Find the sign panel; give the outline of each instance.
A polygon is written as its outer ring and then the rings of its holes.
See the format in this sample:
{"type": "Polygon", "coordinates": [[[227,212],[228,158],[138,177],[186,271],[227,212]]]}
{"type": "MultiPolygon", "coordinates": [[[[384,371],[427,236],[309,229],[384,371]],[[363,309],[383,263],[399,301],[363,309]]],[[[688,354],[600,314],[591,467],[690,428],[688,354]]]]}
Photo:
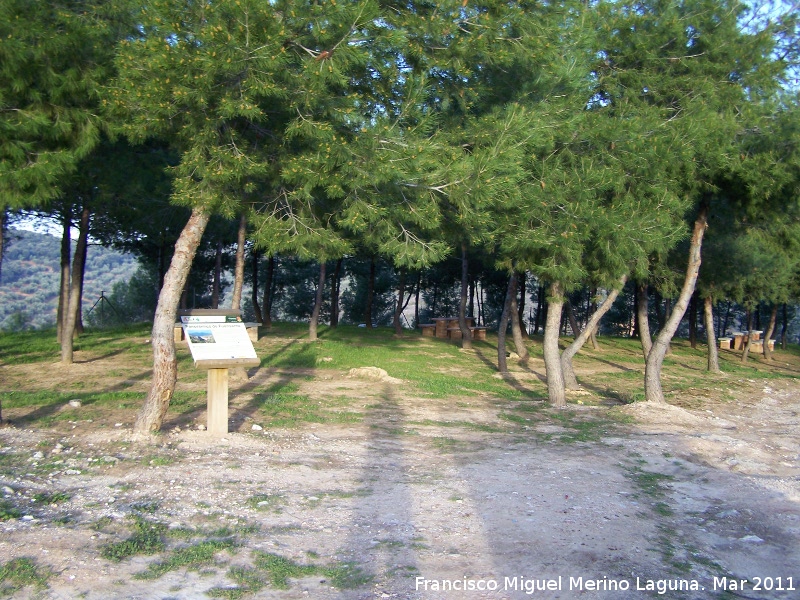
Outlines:
{"type": "Polygon", "coordinates": [[[253,346],[241,317],[221,315],[189,315],[180,317],[188,345],[195,363],[206,361],[217,361],[249,359],[258,360],[253,346]]]}

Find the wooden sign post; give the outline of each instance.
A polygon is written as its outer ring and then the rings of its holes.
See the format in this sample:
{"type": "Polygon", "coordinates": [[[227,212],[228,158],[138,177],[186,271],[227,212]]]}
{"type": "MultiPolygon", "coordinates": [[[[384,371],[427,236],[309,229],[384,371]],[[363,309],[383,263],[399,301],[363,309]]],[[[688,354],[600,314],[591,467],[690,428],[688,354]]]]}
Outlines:
{"type": "Polygon", "coordinates": [[[181,324],[196,367],[208,369],[207,396],[207,431],[213,435],[223,435],[228,433],[228,368],[258,366],[260,363],[241,317],[241,312],[237,310],[196,309],[180,312],[181,324]]]}

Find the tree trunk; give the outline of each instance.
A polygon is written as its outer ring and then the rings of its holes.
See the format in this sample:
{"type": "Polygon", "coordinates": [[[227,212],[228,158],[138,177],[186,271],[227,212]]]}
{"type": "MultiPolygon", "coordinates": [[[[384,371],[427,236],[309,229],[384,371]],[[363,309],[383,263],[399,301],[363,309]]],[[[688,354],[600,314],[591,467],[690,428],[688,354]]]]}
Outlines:
{"type": "Polygon", "coordinates": [[[395,332],[395,335],[399,336],[403,333],[401,321],[401,316],[404,308],[405,292],[406,273],[405,269],[401,269],[399,275],[397,302],[393,316],[393,324],[395,332]]]}
{"type": "MultiPolygon", "coordinates": [[[[7,212],[5,208],[0,210],[0,282],[2,282],[2,262],[4,254],[5,242],[5,238],[7,218],[7,212]]],[[[1,413],[0,414],[0,422],[2,422],[1,413]]]]}
{"type": "Polygon", "coordinates": [[[510,276],[498,330],[498,369],[500,373],[508,373],[506,354],[506,334],[511,311],[512,299],[514,295],[515,281],[515,273],[510,276]]]}
{"type": "Polygon", "coordinates": [[[61,345],[65,321],[65,312],[67,308],[69,299],[70,279],[71,232],[72,219],[70,207],[65,207],[62,217],[62,223],[63,229],[61,242],[60,267],[61,272],[60,277],[60,288],[57,312],[57,341],[61,345]]]}
{"type": "Polygon", "coordinates": [[[747,363],[752,343],[753,318],[753,312],[748,310],[746,319],[747,321],[747,328],[748,340],[743,350],[741,362],[743,363],[747,363]]]}
{"type": "Polygon", "coordinates": [[[778,305],[776,302],[772,307],[768,326],[763,339],[763,354],[766,361],[770,362],[773,360],[771,351],[769,347],[769,342],[776,328],[778,305]]]}
{"type": "Polygon", "coordinates": [[[514,272],[513,283],[513,291],[511,299],[510,312],[512,338],[515,344],[516,351],[519,356],[520,362],[525,363],[529,360],[529,354],[524,342],[524,338],[522,334],[517,303],[517,296],[518,274],[514,272]]]}
{"type": "Polygon", "coordinates": [[[548,312],[545,327],[543,347],[549,402],[560,409],[566,406],[566,400],[564,378],[562,369],[558,344],[564,297],[564,293],[560,282],[553,282],[550,287],[550,292],[548,300],[548,312]]]}
{"type": "Polygon", "coordinates": [[[544,306],[544,287],[541,282],[537,282],[538,289],[537,292],[537,305],[535,315],[535,320],[533,330],[533,334],[536,335],[538,334],[539,328],[542,321],[543,314],[542,313],[544,306]]]}
{"type": "Polygon", "coordinates": [[[256,321],[258,323],[263,323],[263,318],[258,298],[259,285],[258,284],[259,258],[260,259],[258,250],[253,246],[251,254],[252,291],[251,298],[256,321]]]}
{"type": "Polygon", "coordinates": [[[212,309],[217,309],[219,305],[221,290],[221,273],[222,251],[222,243],[218,241],[216,248],[212,290],[212,309]]]}
{"type": "Polygon", "coordinates": [[[475,297],[475,291],[476,281],[474,277],[471,277],[469,281],[468,300],[467,315],[473,318],[476,325],[478,324],[477,319],[475,319],[474,303],[475,297]]]}
{"type": "Polygon", "coordinates": [[[720,373],[719,359],[718,354],[717,342],[714,331],[713,300],[710,294],[704,298],[704,322],[706,330],[708,349],[708,359],[707,370],[712,373],[720,373]]]}
{"type": "Polygon", "coordinates": [[[645,368],[645,379],[644,384],[646,401],[656,403],[665,403],[661,380],[661,372],[663,361],[669,347],[670,341],[678,327],[687,307],[689,301],[694,291],[701,262],[701,251],[703,237],[707,223],[708,208],[704,204],[701,208],[694,225],[690,244],[686,275],[679,297],[672,311],[663,328],[659,333],[647,357],[645,368]]]}
{"type": "Polygon", "coordinates": [[[647,360],[652,347],[652,337],[649,326],[649,300],[648,287],[646,283],[638,283],[636,287],[637,301],[637,320],[639,333],[644,359],[647,360]]]}
{"type": "Polygon", "coordinates": [[[611,290],[601,305],[593,312],[586,325],[581,332],[575,339],[561,354],[560,359],[564,382],[566,389],[570,389],[575,390],[580,388],[575,375],[572,360],[574,356],[583,346],[595,330],[601,319],[610,309],[619,294],[627,279],[627,276],[622,276],[619,287],[611,290]]]}
{"type": "Polygon", "coordinates": [[[177,364],[174,341],[173,331],[177,316],[177,308],[181,293],[188,277],[194,257],[209,219],[209,215],[200,208],[194,208],[188,221],[175,244],[175,250],[160,293],[155,315],[151,337],[154,359],[152,383],[144,403],[137,416],[134,428],[136,432],[154,432],[160,428],[172,397],[177,379],[177,364]]]}
{"type": "Polygon", "coordinates": [[[519,303],[517,313],[518,314],[517,321],[519,328],[519,332],[525,340],[528,336],[527,328],[524,324],[524,315],[526,304],[526,271],[518,272],[519,303]]]}
{"type": "Polygon", "coordinates": [[[785,302],[782,306],[782,316],[781,339],[781,347],[783,350],[787,350],[788,335],[787,337],[788,327],[788,312],[787,305],[785,302]]]}
{"type": "Polygon", "coordinates": [[[691,348],[696,350],[697,344],[697,326],[698,304],[699,295],[696,289],[690,301],[689,312],[689,339],[691,348]]]}
{"type": "Polygon", "coordinates": [[[315,301],[309,325],[309,341],[316,341],[318,337],[317,332],[319,317],[321,310],[323,298],[323,292],[325,284],[326,274],[326,265],[324,259],[320,261],[319,278],[315,297],[315,301]]]}
{"type": "Polygon", "coordinates": [[[81,268],[86,250],[88,238],[89,214],[89,206],[83,206],[79,230],[79,235],[73,260],[67,307],[64,317],[64,325],[61,342],[61,363],[68,364],[73,364],[73,341],[77,320],[77,314],[80,309],[80,290],[82,283],[81,268]]]}
{"type": "Polygon", "coordinates": [[[577,321],[571,301],[567,298],[565,300],[564,307],[569,324],[573,334],[573,338],[577,338],[581,334],[581,329],[577,321]]]}
{"type": "Polygon", "coordinates": [[[247,216],[243,213],[240,218],[237,234],[237,246],[235,258],[234,281],[231,308],[237,310],[241,308],[241,302],[244,279],[244,273],[245,259],[244,261],[246,239],[247,221],[247,216]]]}
{"type": "Polygon", "coordinates": [[[466,318],[466,314],[468,290],[469,281],[467,251],[466,243],[462,243],[461,248],[462,252],[461,263],[461,279],[460,298],[458,318],[459,327],[462,335],[461,344],[462,349],[472,349],[472,333],[467,325],[466,318]]]}
{"type": "Polygon", "coordinates": [[[421,288],[421,271],[417,271],[417,275],[415,289],[415,317],[414,326],[417,327],[420,325],[419,313],[419,309],[421,288]]]}
{"type": "Polygon", "coordinates": [[[271,316],[273,300],[273,289],[274,285],[276,260],[274,255],[271,255],[268,260],[267,272],[262,307],[263,305],[263,324],[267,329],[271,329],[272,325],[272,321],[271,316]]]}
{"type": "Polygon", "coordinates": [[[372,329],[372,319],[373,307],[374,291],[376,271],[376,261],[374,257],[371,257],[370,268],[367,285],[367,294],[365,312],[364,314],[365,318],[365,327],[368,329],[372,329]]]}
{"type": "Polygon", "coordinates": [[[82,254],[78,272],[78,283],[77,287],[78,291],[78,296],[75,319],[75,328],[73,332],[73,339],[84,333],[84,327],[82,315],[82,307],[85,277],[87,254],[88,256],[88,230],[89,224],[87,219],[86,227],[87,233],[87,239],[84,245],[84,250],[82,254]]]}
{"type": "Polygon", "coordinates": [[[343,258],[339,258],[336,262],[332,278],[331,287],[331,304],[330,327],[334,328],[338,327],[339,319],[339,301],[340,295],[341,273],[343,262],[343,258]]]}

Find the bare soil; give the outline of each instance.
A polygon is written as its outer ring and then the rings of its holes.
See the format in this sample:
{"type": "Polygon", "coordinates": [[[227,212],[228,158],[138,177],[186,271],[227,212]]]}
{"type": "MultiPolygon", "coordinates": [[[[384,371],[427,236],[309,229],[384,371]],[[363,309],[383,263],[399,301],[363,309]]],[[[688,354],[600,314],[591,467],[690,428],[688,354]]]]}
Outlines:
{"type": "MultiPolygon", "coordinates": [[[[52,573],[47,590],[29,586],[11,595],[22,598],[203,598],[212,590],[235,597],[237,587],[230,574],[232,567],[252,568],[261,552],[277,555],[298,564],[343,567],[348,575],[344,584],[318,572],[289,579],[285,590],[269,582],[254,595],[239,587],[241,597],[286,599],[439,598],[798,598],[800,585],[800,381],[789,379],[750,380],[724,376],[712,397],[681,397],[683,407],[636,404],[616,408],[574,403],[565,411],[482,396],[442,399],[418,398],[404,382],[363,379],[323,367],[312,374],[261,369],[232,387],[231,434],[215,440],[196,427],[204,421],[204,411],[170,417],[162,435],[145,438],[133,436],[131,409],[60,408],[75,413],[45,429],[24,426],[33,409],[4,410],[4,416],[20,424],[0,428],[0,458],[21,460],[24,467],[0,477],[6,501],[20,508],[20,517],[0,521],[0,563],[27,556],[52,573]],[[357,423],[310,423],[293,429],[262,428],[252,405],[252,391],[288,378],[298,381],[301,392],[321,402],[340,397],[355,399],[348,408],[364,415],[357,423]],[[223,525],[235,538],[238,547],[223,549],[201,566],[179,567],[151,580],[136,577],[181,547],[220,535],[223,525]],[[166,526],[164,551],[113,561],[103,557],[103,549],[130,536],[134,516],[166,526]],[[48,504],[33,499],[57,491],[70,498],[48,504]],[[671,585],[697,589],[665,592],[671,585]],[[462,586],[497,588],[461,591],[462,586]]],[[[48,365],[49,377],[66,384],[105,372],[112,378],[120,359],[114,356],[68,368],[48,365]]],[[[0,369],[5,385],[34,386],[42,364],[0,369]]],[[[123,373],[130,389],[144,389],[148,377],[123,373]]],[[[205,380],[196,377],[181,389],[202,388],[205,380]]]]}

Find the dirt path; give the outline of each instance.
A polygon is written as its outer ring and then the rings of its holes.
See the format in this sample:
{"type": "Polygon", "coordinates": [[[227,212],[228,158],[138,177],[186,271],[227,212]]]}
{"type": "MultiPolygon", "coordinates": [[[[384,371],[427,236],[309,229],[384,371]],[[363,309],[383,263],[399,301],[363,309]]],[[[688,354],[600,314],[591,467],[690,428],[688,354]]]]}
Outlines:
{"type": "Polygon", "coordinates": [[[798,591],[765,588],[800,586],[800,444],[797,440],[800,386],[797,382],[727,381],[737,400],[709,402],[701,411],[628,405],[611,421],[606,408],[570,407],[567,417],[538,407],[525,422],[520,405],[469,397],[458,403],[409,397],[402,385],[353,381],[335,372],[307,384],[323,395],[344,389],[363,398],[364,422],[356,425],[319,424],[293,430],[275,429],[253,430],[246,416],[236,432],[210,445],[204,432],[186,430],[135,442],[126,424],[101,431],[78,419],[70,435],[44,430],[0,429],[3,464],[25,464],[16,476],[0,475],[6,501],[21,509],[20,518],[0,522],[0,562],[27,556],[52,570],[48,589],[23,588],[12,595],[21,598],[197,598],[206,596],[276,598],[616,598],[797,598],[798,591]],[[107,558],[109,546],[131,537],[137,523],[155,524],[166,546],[153,555],[136,554],[117,563],[107,558]],[[211,546],[211,556],[179,564],[177,549],[211,546]],[[274,557],[284,558],[285,588],[270,575],[280,571],[274,557]],[[660,594],[660,588],[677,585],[698,589],[660,594]],[[512,409],[518,417],[511,428],[503,415],[512,409]],[[60,491],[70,498],[48,502],[60,491]],[[723,582],[732,596],[722,595],[723,582]]]}

